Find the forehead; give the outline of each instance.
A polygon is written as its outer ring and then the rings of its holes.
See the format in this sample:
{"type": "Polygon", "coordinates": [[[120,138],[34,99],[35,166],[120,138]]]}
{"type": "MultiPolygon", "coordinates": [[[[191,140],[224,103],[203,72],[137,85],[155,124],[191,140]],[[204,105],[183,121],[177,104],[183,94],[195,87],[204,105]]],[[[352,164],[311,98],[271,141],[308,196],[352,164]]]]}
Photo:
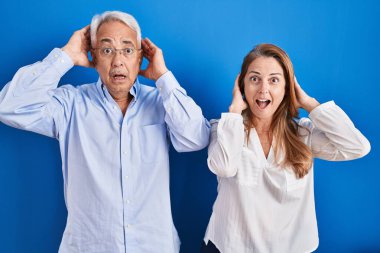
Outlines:
{"type": "Polygon", "coordinates": [[[252,61],[248,68],[248,72],[252,71],[259,72],[259,73],[264,75],[274,73],[279,73],[283,74],[283,70],[280,64],[275,58],[271,57],[259,57],[252,61]]]}
{"type": "Polygon", "coordinates": [[[111,44],[124,43],[129,42],[136,46],[137,42],[137,33],[132,29],[124,23],[120,21],[108,21],[101,24],[96,34],[96,40],[98,44],[101,43],[113,43],[111,44]]]}

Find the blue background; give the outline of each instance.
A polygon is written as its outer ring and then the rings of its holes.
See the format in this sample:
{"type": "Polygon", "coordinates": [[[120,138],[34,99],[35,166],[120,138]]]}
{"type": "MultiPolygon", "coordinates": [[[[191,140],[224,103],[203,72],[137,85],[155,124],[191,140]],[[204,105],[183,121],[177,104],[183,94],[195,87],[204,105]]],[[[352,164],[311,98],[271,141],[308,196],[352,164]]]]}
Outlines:
{"type": "MultiPolygon", "coordinates": [[[[94,14],[116,9],[131,13],[140,23],[143,33],[164,50],[165,61],[182,85],[201,107],[207,119],[216,118],[229,107],[234,79],[239,70],[244,56],[255,44],[267,42],[276,44],[288,52],[293,62],[298,80],[306,91],[321,102],[333,100],[342,107],[372,144],[372,152],[361,160],[335,163],[316,160],[315,169],[315,193],[320,239],[319,252],[380,252],[380,176],[379,159],[380,131],[378,101],[380,88],[379,67],[380,52],[379,47],[380,4],[376,1],[333,1],[329,0],[311,1],[265,1],[201,0],[183,1],[163,0],[115,1],[86,1],[14,0],[1,2],[0,29],[0,89],[6,84],[20,67],[42,59],[55,47],[63,47],[74,31],[88,24],[94,14]]],[[[60,155],[57,141],[33,133],[22,131],[0,124],[0,252],[57,252],[64,228],[67,213],[64,202],[60,155]]],[[[206,228],[216,194],[216,178],[208,170],[206,163],[207,150],[193,153],[179,154],[171,150],[171,190],[173,217],[182,242],[181,252],[197,252],[206,228]]],[[[98,80],[95,70],[76,67],[62,78],[62,83],[78,84],[98,80]]]]}

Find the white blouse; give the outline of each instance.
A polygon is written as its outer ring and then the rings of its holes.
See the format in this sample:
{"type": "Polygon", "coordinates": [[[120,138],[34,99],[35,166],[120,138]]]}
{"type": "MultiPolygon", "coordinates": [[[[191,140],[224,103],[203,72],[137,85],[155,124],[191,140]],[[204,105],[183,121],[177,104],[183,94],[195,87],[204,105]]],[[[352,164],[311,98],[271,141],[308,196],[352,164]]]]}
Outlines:
{"type": "MultiPolygon", "coordinates": [[[[211,140],[208,151],[208,165],[211,171],[218,176],[218,194],[204,239],[205,243],[211,240],[222,253],[249,253],[253,252],[296,253],[313,252],[318,246],[318,234],[314,200],[313,166],[306,176],[301,179],[297,179],[292,169],[279,167],[276,163],[272,147],[267,159],[262,149],[259,138],[253,127],[247,144],[242,115],[223,112],[220,121],[212,121],[212,131],[211,140]]],[[[365,156],[370,150],[370,145],[368,141],[354,125],[346,114],[334,102],[330,101],[317,107],[309,114],[309,118],[303,118],[297,123],[301,126],[299,132],[302,139],[311,149],[314,157],[334,161],[349,160],[365,156]]]]}

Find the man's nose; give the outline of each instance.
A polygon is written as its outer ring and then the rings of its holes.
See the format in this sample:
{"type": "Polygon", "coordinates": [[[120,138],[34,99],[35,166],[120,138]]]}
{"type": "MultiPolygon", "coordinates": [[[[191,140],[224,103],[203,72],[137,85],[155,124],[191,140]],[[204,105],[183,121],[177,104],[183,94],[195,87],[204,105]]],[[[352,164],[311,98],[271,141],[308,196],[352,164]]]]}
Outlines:
{"type": "Polygon", "coordinates": [[[112,58],[112,66],[123,66],[124,55],[123,55],[121,51],[116,51],[112,58]]]}

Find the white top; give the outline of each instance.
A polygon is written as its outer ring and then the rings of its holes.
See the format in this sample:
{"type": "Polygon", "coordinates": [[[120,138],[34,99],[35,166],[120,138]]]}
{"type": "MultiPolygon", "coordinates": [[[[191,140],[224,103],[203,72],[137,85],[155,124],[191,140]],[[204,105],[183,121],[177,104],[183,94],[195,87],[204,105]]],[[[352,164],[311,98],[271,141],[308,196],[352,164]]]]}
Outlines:
{"type": "MultiPolygon", "coordinates": [[[[314,192],[313,167],[303,179],[297,179],[292,169],[279,167],[275,161],[273,149],[271,148],[267,159],[262,149],[259,138],[254,128],[251,131],[248,147],[244,130],[243,119],[241,115],[232,113],[223,113],[220,121],[212,121],[212,132],[207,161],[210,170],[218,176],[218,194],[204,239],[205,243],[211,240],[222,253],[280,252],[299,253],[314,251],[318,245],[318,234],[314,200],[314,192]]],[[[299,128],[299,132],[303,141],[311,148],[314,157],[332,161],[349,160],[361,157],[367,154],[371,148],[368,141],[359,131],[344,112],[334,102],[330,101],[315,108],[309,115],[310,119],[304,117],[297,123],[305,128],[299,128]]]]}

